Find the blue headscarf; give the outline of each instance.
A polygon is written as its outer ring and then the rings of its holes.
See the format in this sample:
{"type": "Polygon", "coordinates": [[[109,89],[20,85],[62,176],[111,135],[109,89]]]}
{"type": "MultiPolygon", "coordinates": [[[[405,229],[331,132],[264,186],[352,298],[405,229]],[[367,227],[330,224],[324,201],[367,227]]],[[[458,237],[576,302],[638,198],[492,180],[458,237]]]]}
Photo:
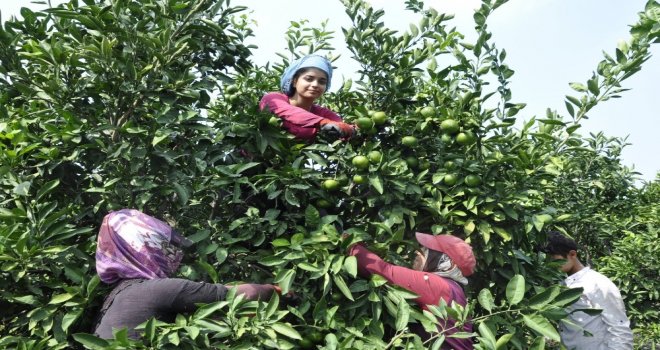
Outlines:
{"type": "Polygon", "coordinates": [[[285,69],[280,82],[281,91],[288,95],[292,87],[293,78],[298,71],[303,68],[316,68],[325,72],[328,79],[326,87],[326,91],[330,89],[332,77],[332,67],[330,62],[324,57],[317,55],[308,55],[294,61],[285,69]]]}

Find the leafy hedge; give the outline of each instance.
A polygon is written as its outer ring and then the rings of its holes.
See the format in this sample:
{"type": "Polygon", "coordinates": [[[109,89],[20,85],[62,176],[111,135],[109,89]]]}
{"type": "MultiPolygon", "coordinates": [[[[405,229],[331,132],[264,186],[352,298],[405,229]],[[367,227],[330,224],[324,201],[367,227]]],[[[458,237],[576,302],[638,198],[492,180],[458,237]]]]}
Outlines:
{"type": "MultiPolygon", "coordinates": [[[[228,1],[74,1],[39,13],[22,9],[23,20],[8,21],[0,31],[0,243],[1,346],[27,349],[84,347],[113,348],[305,347],[346,348],[396,348],[440,346],[442,333],[424,345],[406,329],[411,321],[431,328],[446,315],[475,321],[477,348],[544,348],[546,338],[559,339],[553,323],[565,316],[562,309],[580,293],[556,287],[557,275],[536,251],[548,226],[594,239],[594,258],[608,255],[607,248],[616,247],[614,257],[627,255],[645,230],[629,223],[638,221],[633,174],[620,164],[616,150],[621,140],[578,135],[579,123],[594,105],[622,93],[621,82],[642,68],[651,44],[658,41],[658,4],[651,0],[633,28],[631,40],[602,61],[587,84],[573,83],[579,97],[567,96],[567,117],[551,110],[545,118],[532,118],[517,128],[516,117],[525,104],[513,102],[508,80],[515,72],[506,65],[506,52],[493,45],[485,19],[505,1],[486,1],[474,15],[479,37],[475,43],[464,42],[462,34],[448,26],[451,17],[409,0],[406,5],[421,19],[403,34],[387,29],[380,12],[360,0],[343,1],[353,26],[344,30],[347,46],[361,66],[358,81],[344,81],[337,92],[326,94],[323,102],[352,121],[383,110],[389,121],[346,142],[320,139],[314,144],[301,143],[287,135],[269,114],[258,112],[258,101],[265,92],[277,89],[279,73],[290,59],[309,52],[331,55],[328,30],[294,22],[287,36],[289,50],[280,61],[262,68],[253,65],[244,39],[252,34],[243,7],[231,7],[228,1]],[[259,281],[294,289],[304,300],[298,308],[279,306],[276,299],[264,303],[246,302],[234,296],[167,324],[152,320],[144,324],[145,338],[133,343],[120,331],[111,343],[88,335],[95,310],[108,290],[95,276],[93,256],[98,225],[108,210],[133,207],[170,222],[195,242],[180,271],[182,277],[216,282],[259,281]],[[469,239],[478,255],[478,272],[467,289],[472,302],[467,308],[440,306],[422,314],[409,304],[410,294],[375,277],[368,281],[356,277],[355,259],[345,257],[339,234],[349,230],[390,261],[406,264],[414,246],[414,231],[449,232],[469,239]],[[378,150],[382,157],[361,171],[352,165],[353,157],[378,150]],[[470,142],[461,141],[440,126],[447,119],[455,120],[470,142]],[[633,238],[609,245],[618,228],[626,226],[633,238]],[[337,180],[341,188],[330,192],[321,185],[327,179],[337,180]],[[401,145],[404,136],[417,137],[417,147],[401,145]],[[351,180],[356,174],[367,178],[366,184],[351,180]],[[626,218],[621,224],[607,217],[626,218]]],[[[641,296],[628,305],[632,311],[648,300],[641,296]]],[[[639,315],[646,322],[657,322],[657,314],[639,315]]],[[[655,226],[658,218],[647,214],[646,221],[655,226]]]]}

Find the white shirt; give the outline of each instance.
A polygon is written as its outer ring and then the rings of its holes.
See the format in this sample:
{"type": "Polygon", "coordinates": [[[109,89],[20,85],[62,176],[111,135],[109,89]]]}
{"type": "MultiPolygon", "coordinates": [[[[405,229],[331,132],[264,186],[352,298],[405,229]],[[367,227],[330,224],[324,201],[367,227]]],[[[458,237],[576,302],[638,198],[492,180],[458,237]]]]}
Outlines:
{"type": "Polygon", "coordinates": [[[629,320],[626,315],[625,308],[619,289],[605,276],[587,267],[586,267],[565,279],[564,284],[571,288],[583,287],[583,293],[579,300],[568,308],[568,312],[578,309],[603,309],[600,314],[592,316],[580,311],[570,314],[568,318],[569,322],[563,321],[560,325],[561,339],[567,349],[582,350],[603,350],[607,349],[630,350],[633,346],[633,338],[629,320]],[[592,334],[585,334],[585,331],[592,334]]]}

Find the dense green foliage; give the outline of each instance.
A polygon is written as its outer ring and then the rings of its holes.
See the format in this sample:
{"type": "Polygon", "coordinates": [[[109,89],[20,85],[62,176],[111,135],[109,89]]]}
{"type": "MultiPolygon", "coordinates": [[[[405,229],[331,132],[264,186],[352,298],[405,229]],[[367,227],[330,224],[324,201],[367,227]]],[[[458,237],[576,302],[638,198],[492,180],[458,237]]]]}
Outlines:
{"type": "Polygon", "coordinates": [[[656,177],[655,181],[644,186],[636,198],[638,202],[635,207],[633,217],[620,221],[619,237],[615,237],[611,255],[605,255],[599,258],[595,265],[605,274],[611,277],[619,287],[626,302],[628,315],[636,331],[637,342],[649,347],[653,344],[657,344],[660,337],[660,280],[657,276],[657,272],[660,268],[660,242],[658,232],[658,220],[660,213],[660,178],[656,177]]]}
{"type": "Polygon", "coordinates": [[[651,0],[632,29],[632,38],[600,63],[587,84],[571,83],[579,96],[566,96],[567,116],[551,110],[546,117],[516,123],[524,104],[513,102],[508,80],[515,72],[506,65],[506,53],[492,42],[486,18],[505,1],[485,1],[474,17],[479,38],[475,43],[465,42],[462,34],[449,26],[451,18],[410,0],[406,5],[421,18],[404,34],[388,29],[379,12],[360,0],[343,1],[353,26],[343,30],[347,46],[361,66],[358,80],[333,83],[340,88],[321,102],[353,121],[383,110],[388,120],[346,142],[320,138],[314,145],[290,138],[267,113],[258,112],[258,103],[263,93],[277,89],[279,74],[289,60],[310,52],[332,56],[328,30],[294,22],[287,36],[289,51],[281,54],[282,61],[263,67],[253,66],[244,39],[251,34],[243,7],[231,7],[227,1],[124,0],[72,2],[43,12],[22,11],[23,20],[6,22],[0,32],[0,151],[0,346],[27,349],[85,347],[92,348],[287,348],[319,345],[327,348],[414,348],[440,346],[442,334],[425,344],[406,330],[409,322],[419,322],[432,329],[441,318],[473,319],[477,348],[544,349],[546,339],[559,339],[553,323],[566,315],[561,309],[580,294],[557,286],[557,274],[537,251],[547,227],[563,230],[587,243],[593,258],[620,284],[633,319],[651,342],[658,324],[657,306],[657,245],[643,245],[657,236],[658,180],[638,191],[633,185],[634,175],[619,163],[622,140],[579,135],[580,121],[596,104],[623,93],[621,82],[642,68],[651,44],[660,40],[660,5],[651,0]],[[93,255],[97,228],[106,212],[125,207],[137,208],[171,223],[197,243],[187,253],[180,276],[213,282],[258,281],[294,290],[304,301],[296,308],[279,305],[276,297],[267,303],[245,302],[233,295],[168,324],[152,320],[145,324],[145,339],[134,343],[120,331],[112,343],[89,336],[93,314],[108,289],[95,276],[93,255]],[[477,253],[478,270],[467,289],[471,302],[467,308],[438,306],[423,314],[412,305],[410,292],[386,285],[381,278],[361,279],[356,274],[355,258],[345,258],[341,232],[349,232],[391,262],[407,265],[415,246],[413,232],[453,233],[469,240],[477,253]],[[380,152],[364,170],[353,165],[354,156],[380,152]],[[321,186],[329,178],[340,185],[334,191],[321,186]],[[645,262],[631,257],[642,251],[649,255],[645,262]],[[632,279],[646,277],[649,283],[634,284],[632,279]]]}

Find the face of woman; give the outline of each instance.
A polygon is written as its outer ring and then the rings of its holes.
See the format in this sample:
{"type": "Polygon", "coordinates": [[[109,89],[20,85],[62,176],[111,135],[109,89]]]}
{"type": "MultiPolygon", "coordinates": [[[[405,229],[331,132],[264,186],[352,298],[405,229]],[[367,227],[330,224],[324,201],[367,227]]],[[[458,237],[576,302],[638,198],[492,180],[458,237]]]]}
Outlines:
{"type": "Polygon", "coordinates": [[[320,97],[325,92],[327,85],[327,76],[324,71],[314,68],[306,68],[294,81],[295,93],[300,97],[314,100],[320,97]]]}

